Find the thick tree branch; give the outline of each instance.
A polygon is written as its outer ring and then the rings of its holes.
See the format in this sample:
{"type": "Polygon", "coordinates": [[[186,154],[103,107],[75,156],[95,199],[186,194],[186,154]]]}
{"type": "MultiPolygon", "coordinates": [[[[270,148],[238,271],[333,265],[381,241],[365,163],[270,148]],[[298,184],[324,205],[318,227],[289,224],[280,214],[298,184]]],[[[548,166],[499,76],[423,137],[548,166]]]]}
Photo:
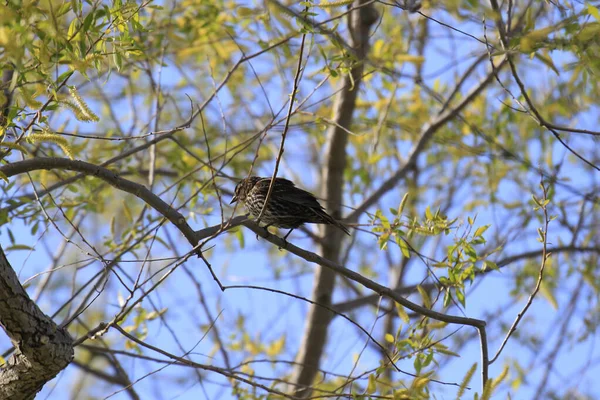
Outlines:
{"type": "Polygon", "coordinates": [[[78,172],[84,175],[94,176],[103,180],[118,189],[132,194],[141,199],[173,223],[193,246],[197,245],[195,232],[187,223],[184,217],[178,212],[144,186],[140,184],[121,178],[118,174],[106,168],[79,160],[72,160],[64,158],[34,158],[5,165],[0,167],[0,171],[8,177],[37,170],[43,170],[60,169],[78,172]]]}
{"type": "MultiPolygon", "coordinates": [[[[220,225],[206,228],[196,232],[191,229],[181,214],[159,198],[142,185],[124,179],[108,169],[84,162],[60,158],[36,158],[1,166],[0,171],[8,177],[37,170],[59,168],[78,172],[100,178],[118,189],[134,194],[163,215],[179,229],[194,247],[201,240],[214,235],[225,228],[220,225]]],[[[270,242],[280,247],[284,247],[292,253],[297,255],[310,262],[315,263],[332,273],[338,273],[352,280],[357,282],[383,296],[390,298],[413,311],[440,321],[473,326],[479,330],[483,340],[485,340],[485,322],[480,320],[446,315],[415,304],[404,298],[393,290],[378,284],[332,261],[297,247],[270,233],[245,217],[236,217],[229,221],[226,229],[242,224],[270,242]]],[[[19,288],[23,290],[12,270],[10,269],[19,288]]],[[[72,351],[72,342],[69,336],[69,345],[72,351]]],[[[9,328],[2,319],[4,326],[8,332],[9,328]]],[[[329,310],[325,316],[329,319],[330,314],[329,310]]],[[[68,363],[61,364],[61,369],[65,367],[68,363]]],[[[14,292],[9,290],[9,296],[14,292]]],[[[42,386],[48,380],[41,382],[42,386]]],[[[63,335],[69,335],[65,331],[63,335]]],[[[20,347],[15,343],[18,350],[20,347]]],[[[329,296],[328,301],[332,302],[329,296]]]]}
{"type": "Polygon", "coordinates": [[[72,339],[65,328],[58,327],[51,318],[44,314],[30,298],[20,283],[16,274],[9,263],[0,246],[0,324],[7,334],[15,347],[15,351],[8,361],[0,369],[0,399],[25,400],[33,399],[36,393],[40,391],[44,384],[53,378],[71,362],[74,352],[72,339]]]}

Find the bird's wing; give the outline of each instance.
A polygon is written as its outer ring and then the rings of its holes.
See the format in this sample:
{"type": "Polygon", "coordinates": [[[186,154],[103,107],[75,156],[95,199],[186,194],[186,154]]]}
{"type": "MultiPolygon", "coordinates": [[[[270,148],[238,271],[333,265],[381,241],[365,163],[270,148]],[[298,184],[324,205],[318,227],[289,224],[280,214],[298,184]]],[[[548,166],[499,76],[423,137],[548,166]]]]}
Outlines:
{"type": "MultiPolygon", "coordinates": [[[[288,179],[276,177],[276,183],[273,188],[272,195],[276,195],[278,199],[292,203],[312,208],[323,209],[315,197],[310,193],[302,189],[296,187],[294,183],[288,179]]],[[[272,178],[262,178],[255,186],[260,189],[267,191],[272,178]]]]}
{"type": "MultiPolygon", "coordinates": [[[[289,180],[284,178],[276,177],[275,179],[275,183],[279,186],[291,187],[295,187],[294,183],[293,182],[289,180]]],[[[267,187],[269,186],[271,181],[271,177],[265,177],[260,179],[257,183],[257,185],[259,185],[267,187]]]]}
{"type": "Polygon", "coordinates": [[[323,208],[316,198],[311,193],[296,187],[291,188],[281,188],[281,191],[278,192],[278,197],[286,201],[293,203],[320,210],[323,210],[323,208]]]}

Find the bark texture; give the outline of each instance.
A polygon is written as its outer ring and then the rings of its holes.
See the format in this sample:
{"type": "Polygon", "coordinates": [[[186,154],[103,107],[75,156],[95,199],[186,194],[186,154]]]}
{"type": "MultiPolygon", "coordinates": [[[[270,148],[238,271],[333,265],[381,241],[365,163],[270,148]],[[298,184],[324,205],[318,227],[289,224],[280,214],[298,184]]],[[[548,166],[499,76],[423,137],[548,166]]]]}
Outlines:
{"type": "Polygon", "coordinates": [[[30,298],[20,283],[16,274],[9,263],[0,246],[0,324],[11,340],[15,348],[14,353],[0,369],[0,399],[23,400],[33,399],[45,384],[52,379],[70,363],[74,355],[73,341],[66,329],[56,325],[51,318],[44,314],[30,298]]]}
{"type": "MultiPolygon", "coordinates": [[[[378,14],[372,2],[365,0],[356,0],[351,5],[353,11],[348,14],[348,24],[351,36],[350,43],[354,50],[357,61],[351,72],[351,76],[347,75],[341,82],[341,89],[336,97],[333,109],[333,120],[335,124],[330,125],[327,135],[325,161],[322,172],[322,197],[327,200],[326,211],[335,218],[340,219],[344,180],[343,176],[346,163],[348,135],[347,130],[351,129],[351,122],[364,69],[364,63],[369,47],[369,30],[378,19],[378,14]]],[[[307,318],[303,338],[296,359],[297,364],[292,379],[295,395],[302,398],[310,397],[312,392],[311,387],[315,379],[326,342],[328,329],[333,314],[323,307],[311,305],[307,318]]],[[[327,268],[317,266],[314,279],[312,298],[317,303],[330,307],[335,283],[335,272],[327,268]]],[[[343,237],[343,233],[334,227],[325,225],[322,230],[323,240],[320,251],[323,257],[334,262],[338,262],[343,237]]]]}

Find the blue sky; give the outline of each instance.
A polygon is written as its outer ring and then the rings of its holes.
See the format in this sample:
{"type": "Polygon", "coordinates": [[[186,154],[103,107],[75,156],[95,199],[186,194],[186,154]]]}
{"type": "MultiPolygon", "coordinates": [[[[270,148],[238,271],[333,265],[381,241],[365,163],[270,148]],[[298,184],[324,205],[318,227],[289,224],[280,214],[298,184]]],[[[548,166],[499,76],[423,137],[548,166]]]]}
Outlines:
{"type": "MultiPolygon", "coordinates": [[[[222,335],[234,341],[240,339],[235,323],[243,316],[246,330],[267,344],[286,334],[283,360],[293,360],[300,339],[308,304],[276,294],[247,289],[235,289],[221,293],[206,268],[199,260],[192,259],[186,264],[200,283],[213,316],[220,314],[218,325],[222,335]]],[[[234,235],[224,234],[213,242],[215,248],[206,254],[224,285],[243,284],[271,287],[310,298],[313,266],[277,250],[264,241],[256,239],[252,232],[245,232],[245,249],[238,249],[234,235]]],[[[493,355],[508,327],[499,328],[494,313],[516,316],[528,296],[528,291],[513,305],[508,294],[513,288],[512,273],[523,265],[519,264],[491,274],[468,290],[466,316],[488,320],[490,337],[489,348],[493,355]]],[[[178,341],[189,351],[202,337],[209,321],[199,306],[196,288],[180,267],[152,298],[160,308],[168,307],[168,320],[176,329],[178,341]]],[[[142,398],[194,399],[199,398],[233,398],[228,389],[209,382],[225,383],[223,378],[207,373],[204,385],[180,382],[182,376],[194,376],[187,368],[170,366],[135,385],[142,398]]],[[[328,349],[322,368],[344,374],[351,370],[355,356],[361,352],[367,339],[357,328],[338,317],[331,326],[328,349]]],[[[591,378],[600,372],[597,361],[600,355],[593,336],[581,343],[566,347],[559,353],[555,365],[560,365],[561,377],[551,375],[551,379],[577,380],[578,376],[571,376],[588,359],[592,360],[588,371],[579,384],[580,392],[600,393],[600,384],[591,378]]],[[[536,331],[553,346],[559,332],[560,316],[544,298],[538,296],[521,325],[522,329],[536,331]]],[[[313,189],[319,185],[316,176],[319,166],[307,164],[308,154],[295,155],[288,150],[303,143],[303,131],[295,128],[290,134],[285,160],[301,177],[301,186],[313,189]]],[[[449,382],[460,382],[469,367],[480,360],[479,341],[473,340],[460,352],[461,357],[450,362],[441,372],[440,378],[449,382]]],[[[22,280],[47,267],[50,258],[37,246],[35,252],[17,251],[9,252],[9,259],[22,280]]],[[[492,224],[489,235],[511,217],[509,213],[481,207],[468,213],[459,208],[448,210],[449,217],[463,221],[477,214],[477,225],[492,224]]],[[[82,374],[73,365],[44,388],[39,398],[71,398],[66,389],[80,381],[82,374]]],[[[511,339],[499,360],[490,369],[490,376],[498,376],[506,361],[517,360],[526,368],[533,358],[532,353],[511,339]]],[[[146,341],[181,355],[169,331],[156,320],[149,323],[146,341]]],[[[375,240],[366,234],[356,233],[372,249],[367,259],[380,274],[376,280],[387,284],[385,255],[376,248],[375,240]]],[[[204,339],[193,349],[194,361],[224,365],[219,353],[213,354],[213,340],[204,339]]],[[[456,43],[454,58],[458,60],[475,51],[483,51],[483,45],[474,41],[465,42],[456,33],[455,40],[438,41],[440,48],[456,43]]],[[[597,180],[595,176],[586,174],[575,162],[563,174],[572,176],[571,185],[583,191],[597,180]]],[[[531,193],[515,193],[515,187],[501,185],[498,196],[528,202],[532,193],[538,193],[535,173],[530,173],[528,179],[532,182],[531,193]]],[[[447,63],[446,55],[432,47],[426,55],[425,77],[447,63]]],[[[282,104],[290,90],[288,81],[266,87],[271,104],[282,104]]],[[[50,297],[47,293],[39,304],[43,310],[51,314],[69,294],[61,290],[50,297]]],[[[27,227],[15,223],[10,225],[19,243],[34,246],[40,233],[32,237],[27,227]]],[[[533,235],[526,234],[519,244],[505,249],[503,255],[515,254],[525,250],[540,248],[533,235]]],[[[359,361],[358,372],[378,366],[379,354],[368,346],[359,361]]],[[[131,369],[134,380],[161,367],[144,365],[138,361],[124,359],[124,366],[131,369]]],[[[99,299],[99,304],[109,304],[106,310],[117,309],[119,285],[113,280],[109,291],[99,299]]],[[[406,189],[403,184],[385,196],[381,203],[382,210],[397,206],[406,189]]],[[[563,282],[564,288],[556,294],[561,311],[576,283],[576,275],[563,282]]],[[[284,365],[275,367],[260,364],[253,366],[257,374],[277,376],[290,370],[284,365]]],[[[425,266],[417,261],[409,271],[406,283],[418,283],[424,278],[425,266]]],[[[454,398],[455,388],[433,384],[431,389],[440,400],[454,398]]],[[[356,320],[369,330],[376,316],[372,309],[363,308],[356,320]]],[[[456,68],[435,77],[452,86],[454,79],[468,64],[462,63],[456,68]]],[[[300,232],[294,232],[289,240],[302,248],[311,249],[315,245],[300,232]]],[[[174,83],[180,78],[175,68],[168,66],[162,72],[163,83],[174,83]]],[[[87,221],[96,225],[97,240],[111,235],[106,221],[87,221]]],[[[598,116],[591,112],[582,116],[579,128],[595,128],[598,116]]],[[[108,389],[101,383],[93,386],[91,396],[103,398],[116,389],[108,389]]],[[[272,59],[267,53],[251,62],[255,69],[267,68],[272,59]]],[[[534,87],[536,73],[552,74],[539,64],[537,70],[522,70],[534,87]]],[[[418,206],[422,210],[436,201],[437,191],[431,190],[418,206]]],[[[223,107],[235,101],[230,91],[223,91],[218,95],[223,107]]],[[[570,323],[572,332],[582,332],[583,322],[578,314],[570,323]]],[[[482,27],[473,23],[463,23],[460,28],[478,35],[482,27]]],[[[536,369],[526,375],[530,383],[541,379],[544,370],[536,369]]],[[[553,148],[556,162],[565,157],[565,149],[555,144],[553,148]]],[[[526,388],[518,392],[518,399],[533,398],[533,389],[526,388]]],[[[566,268],[567,262],[561,254],[553,260],[554,267],[566,268]]],[[[220,117],[216,102],[207,117],[217,122],[220,117]]],[[[551,230],[550,241],[556,245],[564,232],[551,230]]],[[[81,271],[79,280],[102,268],[96,263],[92,269],[81,271]]],[[[135,275],[139,263],[123,264],[123,268],[135,275]]],[[[264,163],[258,172],[266,175],[272,171],[272,163],[264,163]]],[[[121,340],[117,332],[109,332],[105,338],[112,343],[121,340]]],[[[568,61],[568,55],[555,53],[555,64],[568,61]]],[[[339,287],[334,296],[334,302],[348,297],[339,287]]],[[[50,247],[58,245],[62,238],[55,235],[48,241],[50,247]]],[[[347,267],[357,269],[363,261],[354,258],[347,267]]],[[[479,370],[470,385],[479,391],[479,370]]],[[[401,251],[390,245],[391,257],[398,259],[401,251]]],[[[539,224],[534,221],[523,230],[533,233],[539,224]]],[[[165,253],[157,243],[152,255],[158,257],[165,253]]],[[[217,214],[207,217],[208,224],[219,223],[217,214]]],[[[460,194],[466,199],[473,195],[465,186],[460,194]]],[[[375,338],[381,338],[381,323],[374,328],[375,338]]],[[[502,386],[497,398],[505,398],[508,387],[502,386]]],[[[531,152],[534,164],[541,150],[533,148],[531,152]]],[[[83,259],[88,257],[74,250],[72,259],[83,259]]],[[[398,365],[410,371],[413,359],[398,365]]],[[[588,140],[575,138],[572,143],[588,145],[588,140]]],[[[466,93],[475,80],[469,80],[461,93],[466,93]]],[[[201,229],[205,225],[198,219],[191,226],[201,229]]],[[[308,94],[312,86],[307,83],[300,94],[308,94]]],[[[119,393],[111,398],[127,399],[126,393],[119,393]]],[[[278,143],[279,131],[273,130],[274,143],[278,143]]],[[[167,227],[174,238],[181,237],[171,227],[167,227]]],[[[399,89],[399,96],[407,93],[411,87],[399,89]]],[[[182,254],[189,248],[182,242],[179,249],[182,254]]],[[[348,198],[349,205],[357,205],[360,201],[348,198]]],[[[496,90],[488,101],[498,101],[496,90]]],[[[452,338],[445,342],[452,350],[452,338]]],[[[446,32],[443,28],[433,25],[437,31],[446,32]]],[[[233,183],[222,182],[232,190],[233,183]]],[[[425,80],[432,87],[434,78],[425,80]]],[[[61,279],[70,280],[72,275],[65,275],[61,279]]],[[[121,112],[125,115],[130,111],[124,107],[121,112]]],[[[472,328],[463,327],[460,334],[472,328]]],[[[455,308],[450,314],[460,314],[455,308]]],[[[542,359],[550,354],[538,354],[542,359]]],[[[226,115],[235,122],[234,115],[226,115]]]]}

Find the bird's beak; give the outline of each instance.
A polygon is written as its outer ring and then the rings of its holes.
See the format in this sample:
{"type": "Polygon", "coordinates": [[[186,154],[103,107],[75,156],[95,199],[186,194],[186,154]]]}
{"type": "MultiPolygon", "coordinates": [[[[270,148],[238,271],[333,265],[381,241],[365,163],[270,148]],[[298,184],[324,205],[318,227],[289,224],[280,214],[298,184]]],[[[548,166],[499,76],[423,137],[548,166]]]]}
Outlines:
{"type": "Polygon", "coordinates": [[[230,203],[231,204],[236,203],[234,202],[238,201],[238,199],[236,195],[234,195],[230,203]]]}

